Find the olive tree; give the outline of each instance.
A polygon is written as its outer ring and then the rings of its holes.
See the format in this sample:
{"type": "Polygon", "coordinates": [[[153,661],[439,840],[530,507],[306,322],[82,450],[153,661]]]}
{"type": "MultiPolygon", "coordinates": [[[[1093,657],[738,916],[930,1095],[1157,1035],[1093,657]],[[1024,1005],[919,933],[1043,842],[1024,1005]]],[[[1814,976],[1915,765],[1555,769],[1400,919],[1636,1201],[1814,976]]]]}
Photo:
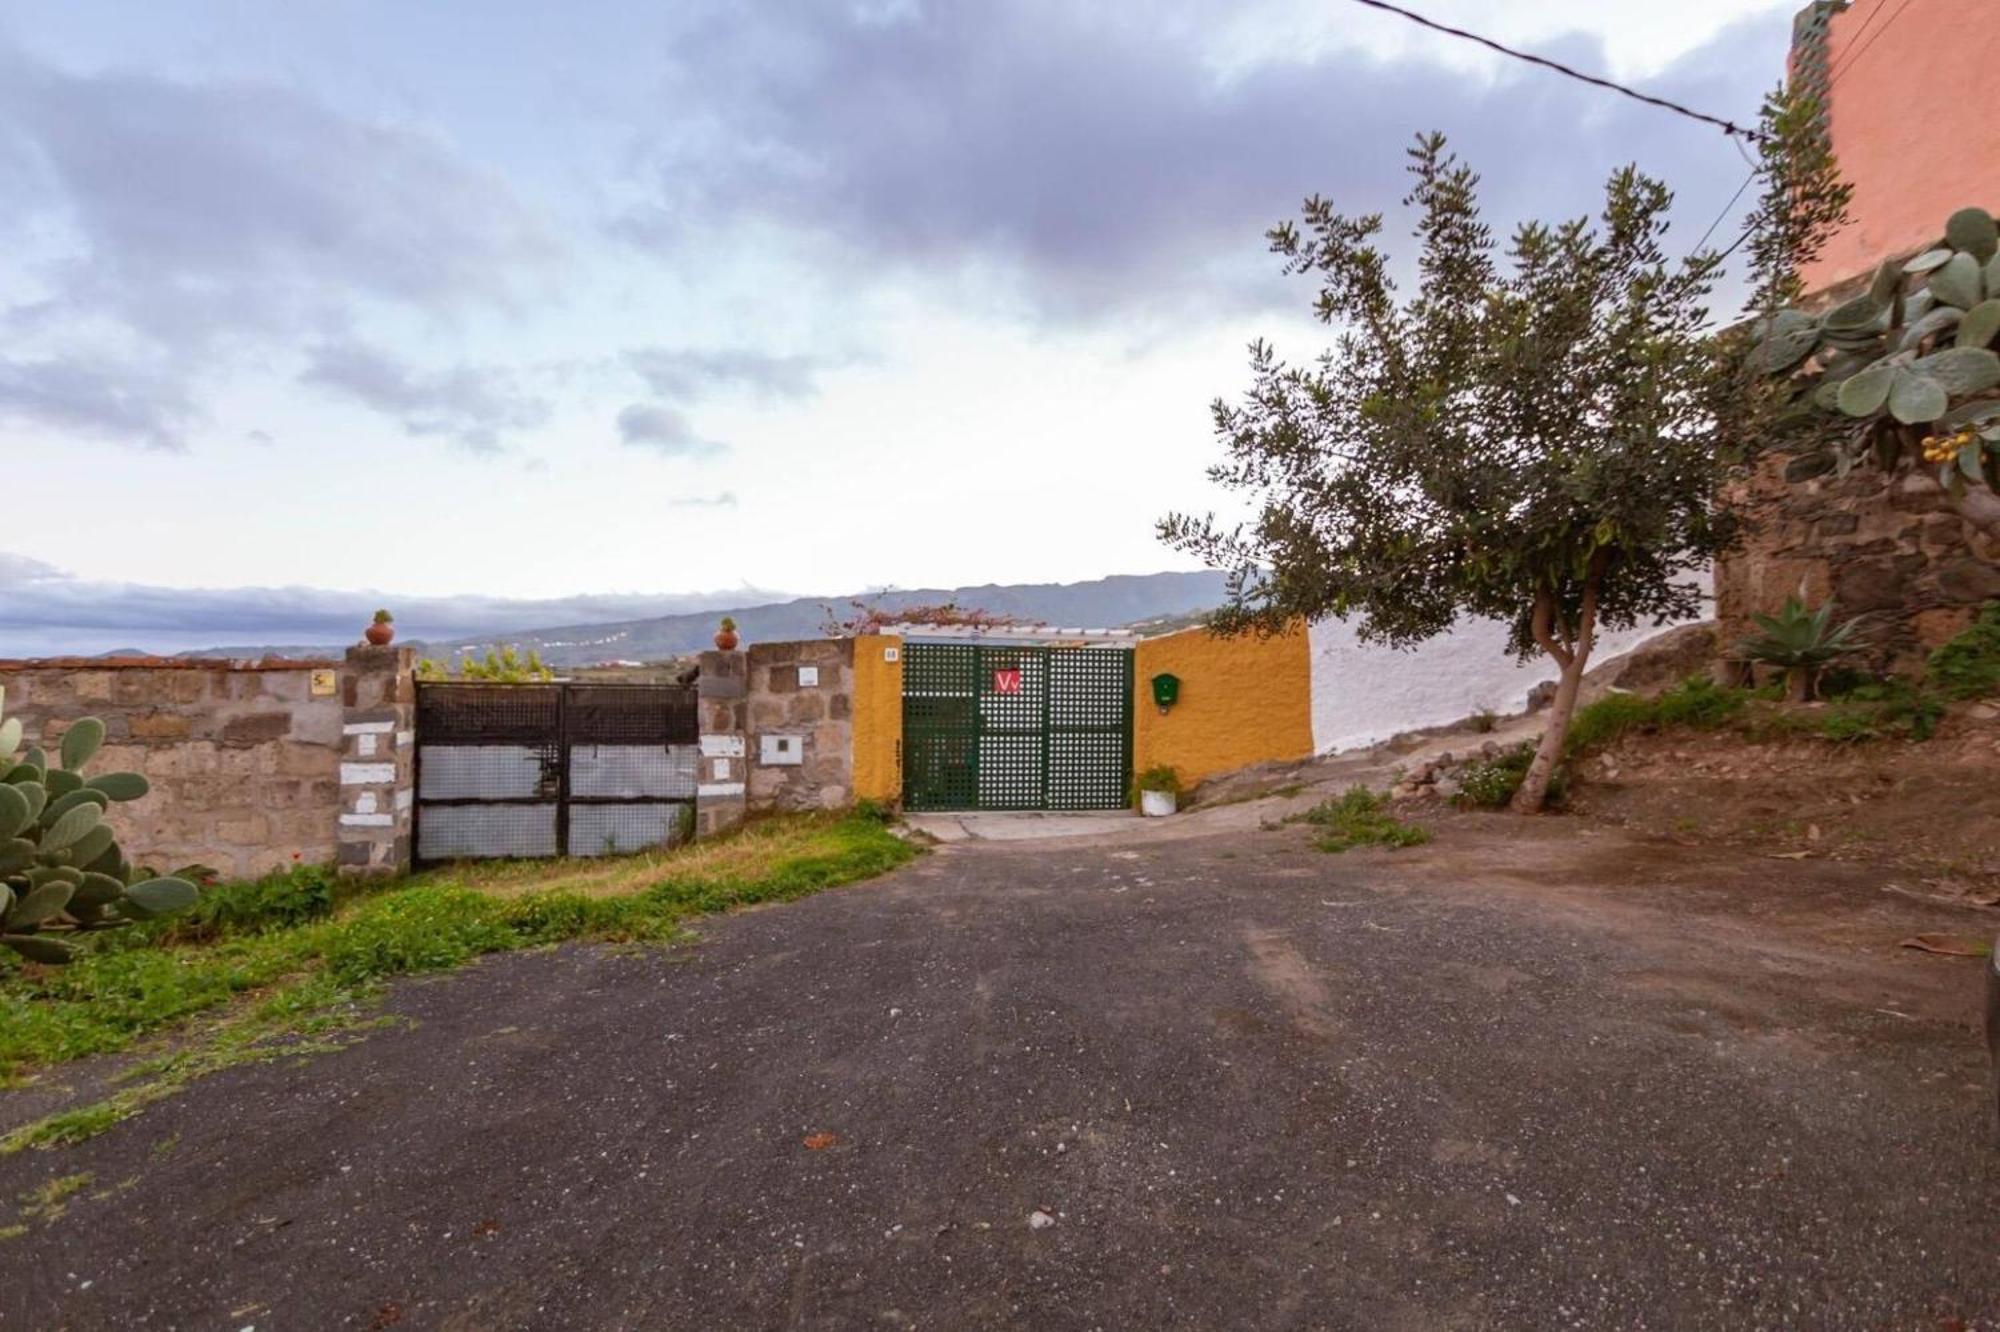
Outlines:
{"type": "Polygon", "coordinates": [[[1232,603],[1215,617],[1219,630],[1274,630],[1301,617],[1356,616],[1362,639],[1407,647],[1448,631],[1462,616],[1494,617],[1512,623],[1510,648],[1524,659],[1545,654],[1560,674],[1544,735],[1514,805],[1524,812],[1542,808],[1599,630],[1688,617],[1701,603],[1694,575],[1731,542],[1732,524],[1717,502],[1743,379],[1710,329],[1707,302],[1720,263],[1712,254],[1670,259],[1662,244],[1672,195],[1664,184],[1628,166],[1609,177],[1599,217],[1520,224],[1502,249],[1479,211],[1478,176],[1431,133],[1410,149],[1416,265],[1408,293],[1392,280],[1381,215],[1344,216],[1318,196],[1267,235],[1286,272],[1317,281],[1316,318],[1338,331],[1333,346],[1307,364],[1287,363],[1263,340],[1250,347],[1251,385],[1240,402],[1213,405],[1214,427],[1227,455],[1210,477],[1247,495],[1256,515],[1241,525],[1177,513],[1161,522],[1162,539],[1231,572],[1232,603]]]}

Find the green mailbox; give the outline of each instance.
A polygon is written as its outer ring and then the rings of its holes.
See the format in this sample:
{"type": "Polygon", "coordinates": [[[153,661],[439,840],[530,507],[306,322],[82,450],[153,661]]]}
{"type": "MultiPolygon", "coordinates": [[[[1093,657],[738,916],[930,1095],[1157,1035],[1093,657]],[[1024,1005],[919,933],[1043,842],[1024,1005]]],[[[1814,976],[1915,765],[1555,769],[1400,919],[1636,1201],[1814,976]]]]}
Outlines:
{"type": "Polygon", "coordinates": [[[1170,673],[1159,673],[1150,678],[1153,698],[1161,713],[1165,713],[1177,702],[1181,683],[1178,677],[1170,673]]]}

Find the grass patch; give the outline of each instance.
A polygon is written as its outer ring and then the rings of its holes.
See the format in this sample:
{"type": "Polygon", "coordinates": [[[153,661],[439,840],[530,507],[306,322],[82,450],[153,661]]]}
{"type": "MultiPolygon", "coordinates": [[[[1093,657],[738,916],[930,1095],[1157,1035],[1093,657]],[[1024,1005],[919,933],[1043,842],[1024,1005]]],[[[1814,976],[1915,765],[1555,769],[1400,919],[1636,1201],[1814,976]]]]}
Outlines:
{"type": "Polygon", "coordinates": [[[95,1176],[87,1171],[49,1179],[20,1197],[22,1217],[49,1220],[61,1215],[67,1206],[68,1200],[88,1187],[95,1176]]]}
{"type": "Polygon", "coordinates": [[[1776,686],[1753,690],[1724,688],[1698,676],[1654,698],[1614,693],[1577,711],[1565,742],[1565,763],[1606,747],[1630,733],[1678,729],[1733,730],[1753,740],[1799,737],[1846,743],[1885,738],[1930,739],[1945,712],[1945,700],[1929,681],[1917,683],[1895,678],[1880,680],[1830,675],[1823,683],[1827,698],[1821,707],[1800,708],[1780,703],[1776,686]]]}
{"type": "MultiPolygon", "coordinates": [[[[1485,808],[1502,808],[1508,806],[1524,780],[1537,748],[1533,741],[1525,741],[1502,750],[1492,757],[1468,764],[1459,774],[1456,800],[1462,807],[1485,808]]],[[[1559,806],[1568,799],[1568,773],[1565,765],[1558,765],[1548,788],[1548,803],[1559,806]]]]}
{"type": "Polygon", "coordinates": [[[2000,693],[2000,601],[1991,601],[1983,606],[1974,624],[1934,651],[1927,660],[1926,678],[1941,692],[1952,699],[1973,699],[2000,693]]]}
{"type": "Polygon", "coordinates": [[[1576,711],[1565,739],[1565,758],[1572,758],[1605,747],[1634,730],[1675,728],[1718,729],[1737,721],[1752,701],[1748,691],[1724,688],[1702,677],[1694,677],[1652,699],[1634,694],[1612,693],[1576,711]]]}
{"type": "Polygon", "coordinates": [[[1313,845],[1322,852],[1337,853],[1357,846],[1374,845],[1398,848],[1424,844],[1431,840],[1429,829],[1404,822],[1389,813],[1386,798],[1361,786],[1353,786],[1338,798],[1328,800],[1307,811],[1290,817],[1286,821],[1310,824],[1320,830],[1313,840],[1313,845]]]}
{"type": "Polygon", "coordinates": [[[0,1140],[0,1151],[78,1141],[221,1066],[339,1049],[386,977],[451,969],[481,955],[579,938],[645,941],[678,938],[690,916],[803,895],[885,872],[918,853],[872,817],[799,814],[760,821],[733,835],[675,850],[612,860],[466,865],[437,870],[342,901],[299,871],[225,893],[231,905],[169,930],[92,934],[80,959],[65,968],[11,966],[0,972],[0,1079],[16,1081],[37,1067],[118,1050],[252,992],[257,1000],[201,1033],[189,1046],[127,1070],[129,1084],[104,1100],[37,1121],[0,1140]]]}

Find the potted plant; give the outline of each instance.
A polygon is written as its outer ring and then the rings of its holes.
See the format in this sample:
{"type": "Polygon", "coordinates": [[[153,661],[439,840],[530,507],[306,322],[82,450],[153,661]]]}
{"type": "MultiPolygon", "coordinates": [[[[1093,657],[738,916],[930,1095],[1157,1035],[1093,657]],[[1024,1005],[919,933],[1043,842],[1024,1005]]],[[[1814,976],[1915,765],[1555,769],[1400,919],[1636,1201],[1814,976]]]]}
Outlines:
{"type": "Polygon", "coordinates": [[[1182,789],[1177,771],[1169,765],[1157,765],[1139,774],[1135,781],[1141,812],[1146,817],[1162,817],[1174,814],[1177,809],[1178,797],[1182,789]]]}
{"type": "Polygon", "coordinates": [[[393,640],[395,632],[392,615],[385,609],[378,609],[374,614],[372,622],[365,631],[365,638],[368,643],[375,646],[386,646],[393,640]]]}
{"type": "Polygon", "coordinates": [[[713,639],[716,649],[724,651],[734,651],[740,642],[736,623],[731,617],[724,616],[720,622],[719,628],[713,639]]]}

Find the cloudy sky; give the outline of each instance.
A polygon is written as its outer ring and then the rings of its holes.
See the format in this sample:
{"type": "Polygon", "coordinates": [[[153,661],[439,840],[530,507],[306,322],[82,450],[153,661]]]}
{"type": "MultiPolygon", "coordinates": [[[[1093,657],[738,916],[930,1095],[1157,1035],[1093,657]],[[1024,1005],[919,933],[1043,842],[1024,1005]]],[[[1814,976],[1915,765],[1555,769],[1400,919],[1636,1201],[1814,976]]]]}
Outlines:
{"type": "MultiPolygon", "coordinates": [[[[1278,280],[1260,234],[1316,191],[1347,211],[1396,210],[1409,137],[1438,127],[1484,172],[1497,219],[1585,211],[1611,168],[1634,159],[1676,185],[1681,243],[1691,246],[1747,172],[1719,132],[1457,44],[1342,0],[1168,0],[1101,7],[1030,0],[605,3],[0,0],[0,445],[12,504],[0,534],[0,653],[199,646],[302,608],[360,616],[388,598],[411,633],[458,633],[521,597],[613,616],[682,604],[669,596],[573,597],[1075,579],[1186,566],[1151,535],[1164,510],[1210,506],[1208,400],[1243,383],[1243,344],[1260,333],[1299,353],[1319,346],[1302,280],[1278,280]]],[[[1607,4],[1591,0],[1421,0],[1426,12],[1742,120],[1778,76],[1796,0],[1607,4]]]]}

